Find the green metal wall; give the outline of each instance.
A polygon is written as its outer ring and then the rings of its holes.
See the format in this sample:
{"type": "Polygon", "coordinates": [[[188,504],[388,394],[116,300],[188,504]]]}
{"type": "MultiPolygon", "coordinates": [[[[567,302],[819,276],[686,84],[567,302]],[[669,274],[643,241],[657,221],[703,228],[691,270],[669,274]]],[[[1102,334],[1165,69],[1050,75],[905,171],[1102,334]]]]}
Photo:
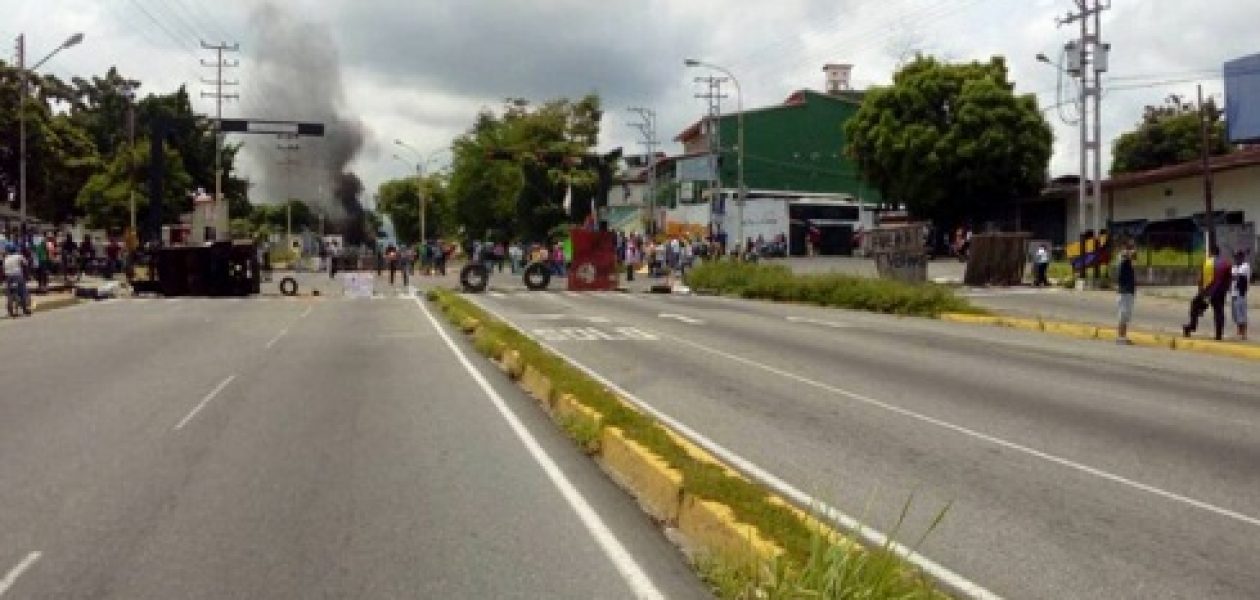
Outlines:
{"type": "MultiPolygon", "coordinates": [[[[855,163],[845,153],[846,142],[842,125],[857,112],[858,103],[806,91],[803,105],[774,107],[745,113],[746,154],[745,159],[745,182],[749,190],[782,190],[850,194],[865,202],[879,202],[878,193],[860,180],[855,163]]],[[[721,168],[723,185],[729,189],[737,186],[737,159],[738,119],[734,114],[721,117],[720,128],[721,144],[724,149],[721,168]]]]}

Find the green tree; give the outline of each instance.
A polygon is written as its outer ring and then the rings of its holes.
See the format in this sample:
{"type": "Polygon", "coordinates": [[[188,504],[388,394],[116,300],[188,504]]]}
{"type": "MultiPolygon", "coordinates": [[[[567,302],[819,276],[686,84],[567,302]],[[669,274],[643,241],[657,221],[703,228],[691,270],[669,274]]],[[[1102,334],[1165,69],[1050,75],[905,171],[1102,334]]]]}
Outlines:
{"type": "MultiPolygon", "coordinates": [[[[121,147],[105,170],[92,175],[78,192],[76,202],[84,215],[89,227],[122,228],[128,224],[131,194],[135,192],[138,215],[149,211],[147,188],[150,166],[150,143],[142,138],[129,151],[126,146],[121,147]]],[[[164,160],[165,181],[161,208],[163,223],[177,222],[180,214],[190,211],[193,203],[187,192],[193,183],[191,177],[186,171],[180,154],[173,148],[166,148],[164,160]]]]}
{"type": "Polygon", "coordinates": [[[589,95],[577,100],[559,99],[534,107],[522,99],[509,99],[501,114],[486,111],[480,114],[470,130],[453,143],[454,157],[449,190],[455,218],[473,238],[492,234],[502,238],[543,239],[558,225],[584,215],[598,187],[598,174],[585,158],[597,144],[601,114],[599,96],[589,95]],[[566,214],[562,204],[566,191],[572,187],[574,211],[566,214]]]}
{"type": "MultiPolygon", "coordinates": [[[[1113,145],[1113,161],[1111,171],[1112,175],[1149,170],[1199,159],[1202,152],[1202,136],[1199,110],[1193,105],[1184,101],[1180,96],[1173,95],[1168,97],[1163,105],[1146,107],[1142,118],[1135,130],[1123,134],[1116,139],[1113,145]]],[[[1226,138],[1222,112],[1210,98],[1204,104],[1204,111],[1209,124],[1209,154],[1215,156],[1229,153],[1234,149],[1226,138]]]]}
{"type": "Polygon", "coordinates": [[[947,64],[921,55],[895,73],[893,85],[868,91],[857,114],[844,126],[850,149],[865,179],[878,188],[885,199],[904,204],[913,214],[949,224],[1022,196],[1038,193],[1044,183],[1053,140],[1051,129],[1043,117],[1033,95],[1016,95],[1003,58],[995,57],[986,63],[947,64]]]}
{"type": "Polygon", "coordinates": [[[426,237],[430,239],[451,234],[452,211],[450,206],[445,177],[441,172],[421,178],[418,187],[416,178],[412,177],[387,181],[378,187],[379,205],[380,212],[388,216],[401,243],[412,244],[417,243],[419,228],[419,199],[418,190],[423,189],[426,209],[426,237]]]}

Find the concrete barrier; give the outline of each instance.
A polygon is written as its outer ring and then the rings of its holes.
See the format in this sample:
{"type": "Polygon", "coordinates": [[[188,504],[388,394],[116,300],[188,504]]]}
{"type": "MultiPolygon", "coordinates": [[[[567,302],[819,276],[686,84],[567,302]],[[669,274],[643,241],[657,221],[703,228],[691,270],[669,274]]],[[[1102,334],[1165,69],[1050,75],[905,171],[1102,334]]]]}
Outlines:
{"type": "Polygon", "coordinates": [[[669,524],[677,523],[681,503],[683,479],[682,474],[668,465],[665,461],[636,442],[625,437],[620,429],[613,427],[603,428],[597,459],[605,470],[624,488],[633,494],[645,511],[658,521],[669,524]]]}

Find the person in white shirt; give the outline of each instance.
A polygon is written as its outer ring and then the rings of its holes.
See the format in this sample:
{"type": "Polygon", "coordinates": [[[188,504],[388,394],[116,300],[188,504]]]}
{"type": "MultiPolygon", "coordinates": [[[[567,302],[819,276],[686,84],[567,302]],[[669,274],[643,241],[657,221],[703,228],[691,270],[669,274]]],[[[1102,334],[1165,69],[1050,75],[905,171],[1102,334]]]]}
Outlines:
{"type": "Polygon", "coordinates": [[[16,244],[8,243],[5,247],[6,254],[3,259],[3,272],[5,280],[5,290],[6,296],[11,285],[19,296],[19,302],[24,313],[29,316],[31,312],[29,304],[29,296],[26,283],[26,272],[29,268],[29,262],[18,250],[16,244]]]}
{"type": "Polygon", "coordinates": [[[1049,282],[1047,277],[1047,273],[1050,260],[1050,254],[1046,245],[1042,244],[1035,250],[1034,263],[1035,268],[1034,287],[1043,286],[1048,286],[1049,282]]]}
{"type": "Polygon", "coordinates": [[[1233,319],[1236,324],[1239,340],[1247,340],[1247,294],[1252,274],[1251,266],[1247,259],[1246,252],[1239,249],[1235,254],[1235,262],[1231,269],[1230,299],[1233,319]]]}

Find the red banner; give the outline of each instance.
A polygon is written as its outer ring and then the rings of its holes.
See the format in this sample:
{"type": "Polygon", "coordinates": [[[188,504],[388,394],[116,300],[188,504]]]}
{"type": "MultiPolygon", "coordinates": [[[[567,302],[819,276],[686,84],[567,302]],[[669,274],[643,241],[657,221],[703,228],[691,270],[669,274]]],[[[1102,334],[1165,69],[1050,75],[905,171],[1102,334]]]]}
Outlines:
{"type": "Polygon", "coordinates": [[[616,244],[616,235],[612,232],[602,232],[581,228],[573,228],[570,232],[573,253],[568,278],[568,289],[572,291],[611,291],[617,288],[619,281],[617,269],[616,244]]]}

